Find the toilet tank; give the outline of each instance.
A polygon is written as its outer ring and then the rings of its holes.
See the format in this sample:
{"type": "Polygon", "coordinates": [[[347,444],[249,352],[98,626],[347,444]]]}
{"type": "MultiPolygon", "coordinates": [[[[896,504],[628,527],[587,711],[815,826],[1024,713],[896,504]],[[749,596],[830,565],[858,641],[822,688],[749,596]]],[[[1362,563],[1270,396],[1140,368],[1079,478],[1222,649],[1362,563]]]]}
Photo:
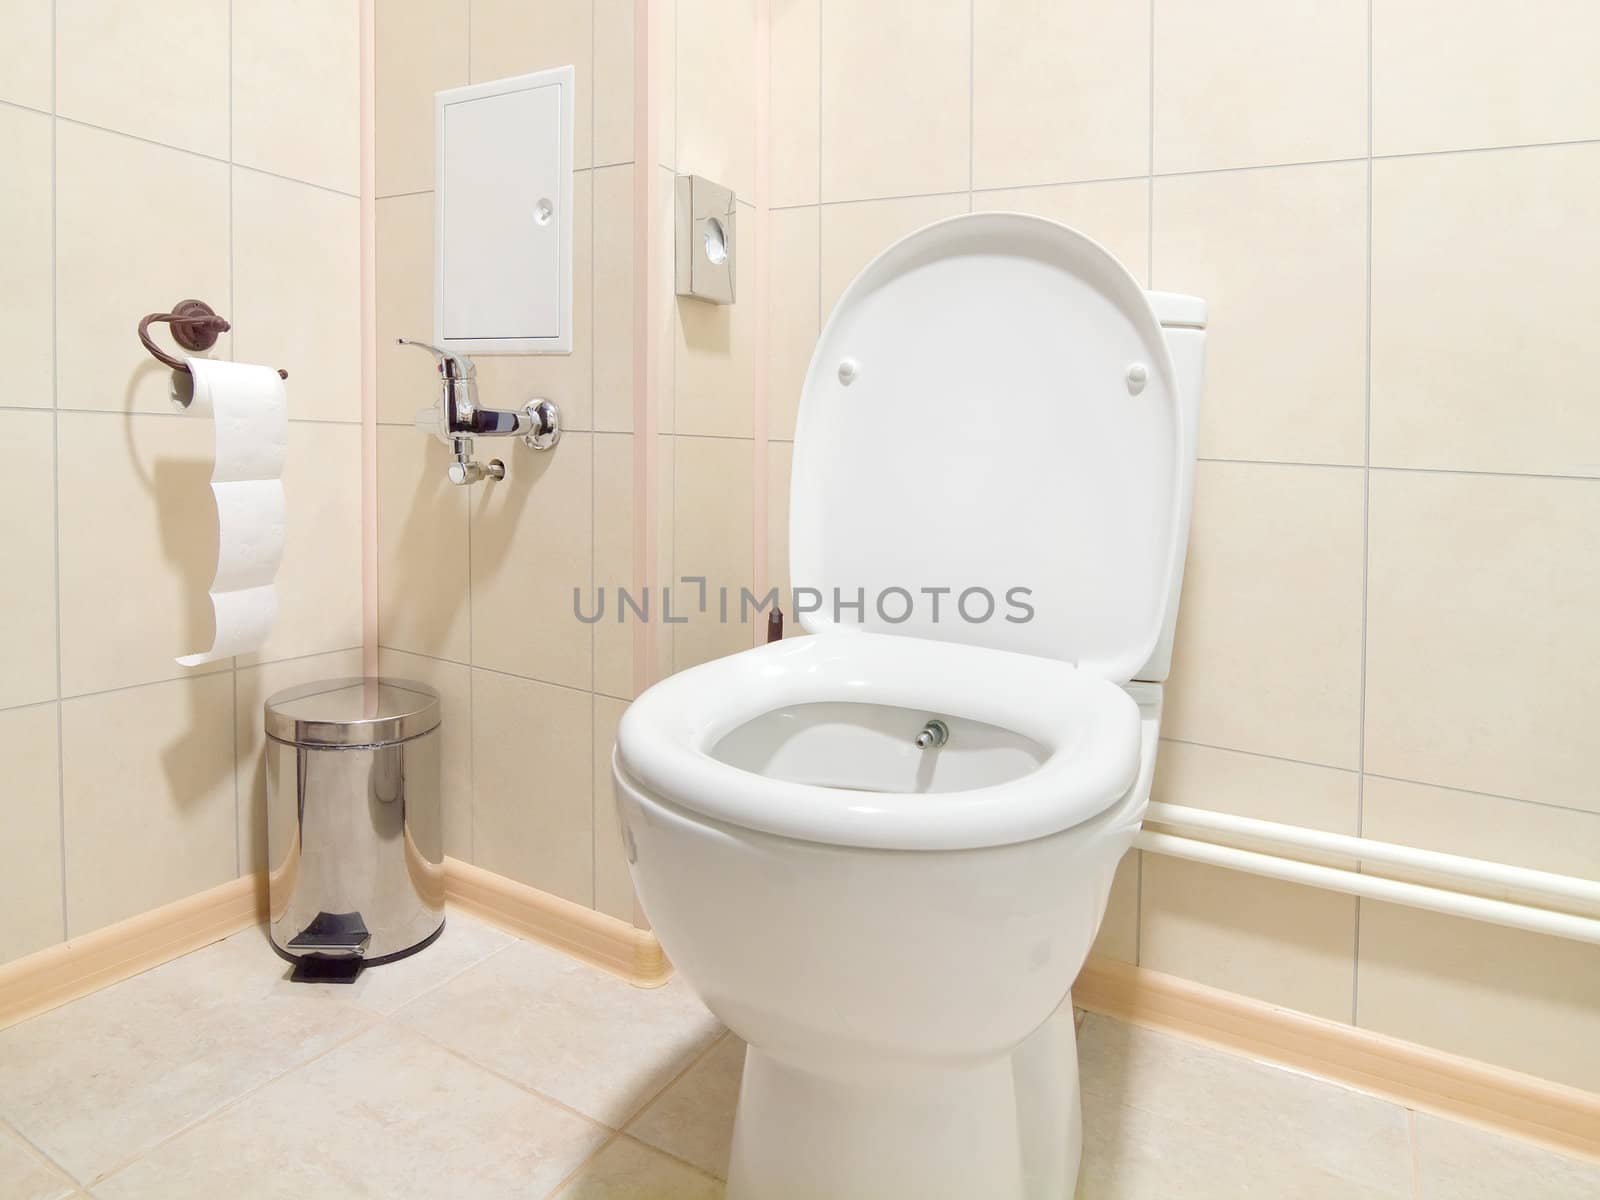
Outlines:
{"type": "MultiPolygon", "coordinates": [[[[1206,305],[1204,301],[1191,296],[1147,291],[1152,308],[1161,324],[1177,376],[1179,408],[1190,453],[1187,459],[1188,474],[1181,485],[1192,496],[1195,468],[1199,413],[1204,381],[1206,305]]],[[[1150,657],[1134,678],[1146,682],[1164,682],[1169,674],[1190,528],[1186,519],[1182,530],[1178,563],[1172,579],[1160,635],[1150,657]]],[[[1186,515],[1193,506],[1185,506],[1186,515]]]]}

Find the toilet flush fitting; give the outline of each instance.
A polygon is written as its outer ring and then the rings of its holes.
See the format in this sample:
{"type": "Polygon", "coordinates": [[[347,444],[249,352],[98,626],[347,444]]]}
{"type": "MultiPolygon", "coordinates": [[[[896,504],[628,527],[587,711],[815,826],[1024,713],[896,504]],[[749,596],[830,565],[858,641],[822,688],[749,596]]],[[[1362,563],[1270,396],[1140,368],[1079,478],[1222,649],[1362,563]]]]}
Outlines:
{"type": "Polygon", "coordinates": [[[940,719],[932,718],[925,725],[915,738],[915,744],[919,749],[938,748],[943,746],[947,743],[949,736],[949,730],[947,724],[940,719]]]}

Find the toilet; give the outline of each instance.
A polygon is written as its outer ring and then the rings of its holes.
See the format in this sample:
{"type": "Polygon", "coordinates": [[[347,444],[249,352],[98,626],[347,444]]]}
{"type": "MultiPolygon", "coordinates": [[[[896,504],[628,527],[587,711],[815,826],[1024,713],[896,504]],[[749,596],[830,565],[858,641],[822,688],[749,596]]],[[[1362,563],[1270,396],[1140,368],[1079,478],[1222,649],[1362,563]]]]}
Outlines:
{"type": "Polygon", "coordinates": [[[1070,989],[1102,921],[1114,872],[1147,807],[1188,531],[1204,349],[1205,303],[1192,297],[1146,292],[1106,249],[1064,225],[1014,213],[954,216],[908,235],[866,266],[841,297],[819,339],[802,389],[791,480],[790,564],[801,636],[740,653],[673,675],[640,695],[621,720],[612,767],[625,844],[641,904],[668,955],[716,1016],[748,1044],[728,1177],[729,1200],[883,1200],[901,1197],[1062,1200],[1074,1191],[1082,1135],[1070,989]]]}

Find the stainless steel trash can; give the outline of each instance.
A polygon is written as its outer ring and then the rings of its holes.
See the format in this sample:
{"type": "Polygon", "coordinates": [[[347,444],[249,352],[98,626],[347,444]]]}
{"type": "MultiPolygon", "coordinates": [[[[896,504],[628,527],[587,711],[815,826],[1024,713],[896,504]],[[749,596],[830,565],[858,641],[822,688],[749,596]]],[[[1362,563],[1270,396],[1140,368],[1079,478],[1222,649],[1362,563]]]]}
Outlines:
{"type": "Polygon", "coordinates": [[[266,702],[270,938],[278,953],[301,964],[339,962],[353,969],[402,957],[424,947],[442,931],[444,891],[439,749],[440,706],[437,693],[427,685],[406,680],[368,677],[325,680],[276,692],[266,702]]]}

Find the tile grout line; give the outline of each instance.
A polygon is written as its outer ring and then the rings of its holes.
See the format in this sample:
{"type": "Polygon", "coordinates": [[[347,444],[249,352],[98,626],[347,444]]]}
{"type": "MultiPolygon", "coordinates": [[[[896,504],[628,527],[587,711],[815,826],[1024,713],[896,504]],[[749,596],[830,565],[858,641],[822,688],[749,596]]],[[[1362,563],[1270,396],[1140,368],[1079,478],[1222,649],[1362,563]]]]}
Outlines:
{"type": "MultiPolygon", "coordinates": [[[[56,703],[61,704],[145,688],[216,677],[229,672],[234,668],[220,668],[213,671],[203,671],[82,692],[15,705],[0,706],[1,713],[56,703]]],[[[356,650],[361,646],[346,646],[277,658],[250,664],[238,669],[246,671],[356,650]]]]}
{"type": "MultiPolygon", "coordinates": [[[[1128,175],[1097,176],[995,185],[967,189],[979,194],[989,194],[1144,181],[1148,178],[1164,179],[1356,164],[1410,159],[1590,146],[1600,146],[1600,137],[1477,147],[1465,147],[1376,155],[1365,155],[1280,162],[1247,163],[1238,165],[1154,172],[1128,175]]],[[[817,205],[828,207],[961,195],[963,188],[943,191],[858,196],[826,200],[811,201],[773,206],[772,211],[785,211],[817,205]]]]}
{"type": "Polygon", "coordinates": [[[46,1151],[29,1138],[12,1122],[0,1115],[0,1131],[10,1132],[22,1145],[25,1151],[51,1169],[58,1173],[76,1188],[82,1187],[76,1177],[46,1151]]]}
{"type": "Polygon", "coordinates": [[[609,1137],[546,1194],[546,1200],[553,1200],[588,1167],[592,1164],[612,1145],[623,1138],[668,1157],[722,1183],[721,1179],[677,1155],[645,1142],[627,1131],[650,1108],[691,1071],[708,1057],[715,1048],[733,1034],[725,1028],[722,1034],[716,1038],[658,1090],[640,1105],[637,1110],[612,1131],[609,1137]]]}
{"type": "MultiPolygon", "coordinates": [[[[1146,260],[1145,287],[1154,290],[1154,265],[1155,180],[1154,175],[1155,134],[1156,0],[1149,0],[1148,12],[1147,107],[1147,173],[1145,178],[1147,206],[1146,217],[1146,260]]],[[[1145,853],[1141,849],[1134,855],[1134,964],[1142,964],[1144,880],[1145,853]]]]}
{"type": "Polygon", "coordinates": [[[1407,1144],[1411,1200],[1424,1200],[1420,1155],[1417,1115],[1416,1109],[1406,1107],[1407,1144]]]}
{"type": "Polygon", "coordinates": [[[69,940],[68,856],[65,802],[65,774],[64,729],[61,576],[61,483],[59,366],[60,360],[59,293],[59,273],[58,118],[54,115],[57,104],[57,0],[51,2],[51,248],[51,335],[52,539],[54,583],[55,681],[55,710],[57,765],[57,821],[61,911],[60,922],[62,941],[69,940]]]}
{"type": "MultiPolygon", "coordinates": [[[[228,170],[227,191],[228,215],[228,310],[230,322],[237,316],[235,247],[236,213],[234,150],[233,72],[234,58],[234,0],[229,0],[227,7],[228,170]]],[[[238,659],[236,655],[230,657],[230,667],[232,699],[232,748],[235,837],[235,876],[241,875],[242,855],[240,847],[243,831],[240,809],[238,723],[238,659]]],[[[235,353],[236,334],[230,329],[227,343],[230,354],[235,353]]]]}
{"type": "MultiPolygon", "coordinates": [[[[1457,785],[1374,772],[1365,772],[1369,778],[1462,793],[1517,804],[1585,816],[1598,816],[1596,810],[1463,787],[1457,785]]],[[[1358,768],[1338,766],[1304,759],[1183,738],[1162,734],[1161,741],[1318,769],[1353,775],[1361,774],[1358,768]]]]}
{"type": "Polygon", "coordinates": [[[133,1166],[172,1142],[220,1118],[242,1105],[245,1101],[274,1084],[331,1055],[385,1022],[381,1016],[357,1005],[340,1000],[337,1004],[347,1007],[366,1019],[354,1030],[309,1058],[280,1070],[170,1133],[99,1173],[87,1183],[79,1183],[84,1188],[97,1186],[133,1166]]]}
{"type": "MultiPolygon", "coordinates": [[[[1362,518],[1362,559],[1357,744],[1356,809],[1356,833],[1359,838],[1364,832],[1366,724],[1368,676],[1368,632],[1370,577],[1371,507],[1372,356],[1373,268],[1373,0],[1368,0],[1366,15],[1366,64],[1367,84],[1365,194],[1364,422],[1362,518]]],[[[1350,1020],[1352,1026],[1358,1025],[1363,898],[1355,898],[1352,937],[1350,1020]]]]}

